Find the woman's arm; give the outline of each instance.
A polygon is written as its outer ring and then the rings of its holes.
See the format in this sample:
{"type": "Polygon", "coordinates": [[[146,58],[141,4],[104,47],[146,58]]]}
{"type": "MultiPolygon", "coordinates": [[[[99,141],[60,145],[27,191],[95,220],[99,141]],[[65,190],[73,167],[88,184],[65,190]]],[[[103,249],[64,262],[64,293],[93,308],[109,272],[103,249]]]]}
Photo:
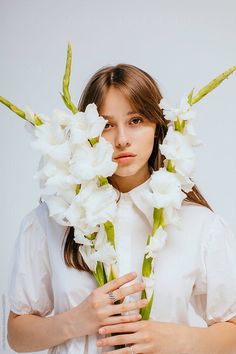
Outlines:
{"type": "Polygon", "coordinates": [[[68,316],[66,312],[56,315],[48,317],[43,317],[36,315],[18,315],[10,311],[8,322],[8,342],[11,348],[18,352],[28,352],[44,350],[54,346],[62,343],[69,339],[69,335],[67,327],[68,316]]]}
{"type": "Polygon", "coordinates": [[[217,323],[212,325],[207,328],[200,328],[192,327],[192,336],[193,340],[191,349],[189,353],[192,354],[236,354],[236,316],[230,320],[225,322],[217,323]]]}
{"type": "Polygon", "coordinates": [[[113,292],[116,301],[122,300],[127,296],[135,293],[139,293],[145,288],[145,284],[141,283],[134,283],[128,286],[122,287],[123,285],[128,283],[136,278],[136,273],[129,273],[125,275],[109,282],[99,288],[95,289],[83,302],[69,310],[59,314],[48,317],[42,317],[38,315],[28,314],[24,315],[20,315],[10,312],[8,323],[8,341],[11,348],[18,352],[29,352],[43,350],[59,345],[70,339],[77,338],[86,335],[92,335],[97,334],[99,327],[110,324],[130,322],[135,322],[141,318],[139,314],[126,315],[121,315],[122,313],[141,309],[147,305],[147,300],[139,300],[127,303],[114,304],[109,297],[109,292],[113,292]]]}

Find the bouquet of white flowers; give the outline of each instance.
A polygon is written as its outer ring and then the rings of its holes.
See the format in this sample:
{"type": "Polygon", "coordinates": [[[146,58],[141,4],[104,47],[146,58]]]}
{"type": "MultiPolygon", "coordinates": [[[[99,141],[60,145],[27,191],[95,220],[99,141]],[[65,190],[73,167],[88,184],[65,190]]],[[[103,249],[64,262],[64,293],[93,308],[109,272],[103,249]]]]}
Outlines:
{"type": "MultiPolygon", "coordinates": [[[[119,266],[117,260],[115,241],[115,232],[113,223],[116,212],[117,191],[108,182],[107,177],[112,176],[118,165],[112,161],[113,149],[111,144],[102,137],[102,133],[107,121],[99,115],[95,103],[90,104],[86,107],[85,112],[79,112],[71,100],[69,89],[72,53],[70,43],[68,46],[66,68],[63,83],[63,99],[70,112],[55,110],[51,117],[39,116],[28,109],[23,111],[1,96],[0,101],[18,115],[27,121],[27,125],[33,137],[32,146],[42,153],[41,167],[35,176],[40,182],[43,192],[43,198],[48,205],[50,216],[60,224],[74,228],[74,241],[80,244],[79,250],[85,262],[93,273],[98,285],[101,286],[107,282],[119,276],[119,266]]],[[[168,123],[168,131],[160,147],[160,151],[165,158],[163,167],[152,173],[150,181],[151,192],[147,192],[143,195],[153,207],[153,227],[151,235],[147,235],[147,241],[143,259],[142,276],[147,286],[140,297],[149,299],[148,305],[140,311],[143,319],[148,319],[151,311],[153,296],[155,267],[158,254],[165,244],[167,237],[166,226],[172,224],[178,226],[180,222],[178,212],[187,193],[191,191],[193,186],[192,177],[195,165],[194,147],[199,145],[200,141],[195,134],[193,123],[196,114],[192,111],[192,106],[211,91],[236,70],[234,66],[213,80],[193,97],[193,89],[189,95],[182,98],[179,107],[172,108],[163,98],[159,104],[168,123]]]]}

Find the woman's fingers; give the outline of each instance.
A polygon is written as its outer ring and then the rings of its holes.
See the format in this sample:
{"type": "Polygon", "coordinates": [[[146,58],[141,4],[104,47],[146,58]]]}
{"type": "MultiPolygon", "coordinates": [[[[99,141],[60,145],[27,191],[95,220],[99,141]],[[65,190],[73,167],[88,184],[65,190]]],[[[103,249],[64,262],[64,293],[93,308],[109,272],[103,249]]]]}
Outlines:
{"type": "Polygon", "coordinates": [[[113,292],[114,295],[116,300],[121,300],[127,296],[141,291],[145,289],[145,283],[136,283],[129,286],[123,287],[118,289],[114,291],[113,292]]]}
{"type": "Polygon", "coordinates": [[[103,334],[120,333],[130,333],[138,331],[142,325],[142,321],[134,321],[132,322],[122,323],[118,323],[116,324],[103,326],[99,328],[99,334],[103,334]]]}
{"type": "Polygon", "coordinates": [[[125,274],[125,275],[111,281],[107,283],[99,288],[98,287],[99,292],[107,293],[111,291],[113,291],[119,288],[123,285],[133,280],[137,277],[137,274],[132,272],[132,273],[125,274]]]}
{"type": "MultiPolygon", "coordinates": [[[[97,345],[98,347],[107,346],[111,346],[129,344],[137,343],[141,340],[140,339],[137,333],[133,333],[129,334],[120,334],[115,336],[111,336],[104,338],[102,338],[97,341],[97,345]]],[[[126,353],[127,351],[123,352],[126,353]]]]}
{"type": "Polygon", "coordinates": [[[125,323],[135,322],[141,320],[142,316],[139,314],[133,314],[129,315],[123,315],[117,316],[119,315],[111,316],[105,319],[101,326],[111,326],[116,324],[125,323]]]}
{"type": "Polygon", "coordinates": [[[131,310],[136,310],[144,307],[148,304],[148,300],[147,299],[144,299],[135,301],[132,302],[119,304],[111,306],[111,313],[112,315],[119,314],[126,312],[133,311],[131,310]]]}

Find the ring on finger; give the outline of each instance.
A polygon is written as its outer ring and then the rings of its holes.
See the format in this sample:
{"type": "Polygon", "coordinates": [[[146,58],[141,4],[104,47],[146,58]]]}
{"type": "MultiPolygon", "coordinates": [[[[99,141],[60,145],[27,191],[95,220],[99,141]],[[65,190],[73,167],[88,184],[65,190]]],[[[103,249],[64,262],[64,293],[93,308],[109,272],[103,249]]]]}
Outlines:
{"type": "Polygon", "coordinates": [[[108,293],[109,297],[109,299],[113,302],[111,303],[115,303],[117,301],[115,296],[113,292],[111,291],[108,293]]]}

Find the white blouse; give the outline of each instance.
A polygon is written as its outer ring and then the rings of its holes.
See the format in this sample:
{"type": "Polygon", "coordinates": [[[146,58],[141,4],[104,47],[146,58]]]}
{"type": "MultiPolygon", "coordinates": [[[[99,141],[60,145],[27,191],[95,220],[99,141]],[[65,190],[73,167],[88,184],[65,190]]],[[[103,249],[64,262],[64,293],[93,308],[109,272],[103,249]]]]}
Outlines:
{"type": "MultiPolygon", "coordinates": [[[[191,317],[189,311],[190,303],[198,315],[205,321],[205,325],[210,325],[215,322],[228,320],[236,315],[236,239],[230,228],[222,218],[205,207],[188,202],[184,202],[180,210],[181,227],[167,225],[168,237],[167,242],[161,251],[155,266],[155,287],[153,304],[150,318],[159,321],[191,325],[191,317]]],[[[22,221],[13,256],[14,261],[9,288],[10,310],[18,314],[39,314],[43,316],[64,312],[76,306],[86,298],[96,286],[96,282],[91,274],[68,267],[64,263],[62,243],[66,227],[57,224],[48,214],[48,209],[46,203],[42,203],[25,217],[22,221]]],[[[138,278],[134,282],[141,278],[141,270],[146,239],[152,228],[152,220],[153,208],[143,201],[140,193],[148,187],[148,180],[127,193],[122,193],[118,205],[117,217],[114,223],[116,235],[116,246],[120,268],[120,275],[133,271],[137,272],[138,278]]],[[[96,340],[101,335],[92,335],[70,340],[65,343],[49,349],[48,354],[90,354],[101,353],[102,349],[96,347],[96,340]]],[[[139,298],[139,293],[125,299],[139,298]]]]}

